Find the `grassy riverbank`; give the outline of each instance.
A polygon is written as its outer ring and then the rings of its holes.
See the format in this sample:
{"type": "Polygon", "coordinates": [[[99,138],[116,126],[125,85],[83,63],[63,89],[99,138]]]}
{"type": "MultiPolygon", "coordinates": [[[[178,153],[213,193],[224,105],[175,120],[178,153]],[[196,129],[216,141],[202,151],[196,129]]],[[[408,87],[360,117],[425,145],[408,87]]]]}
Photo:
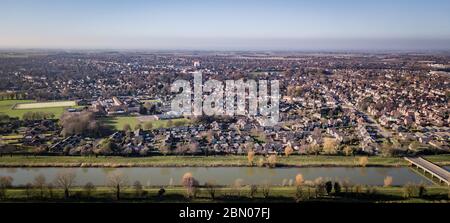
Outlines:
{"type": "Polygon", "coordinates": [[[46,190],[41,197],[40,191],[36,189],[27,192],[24,188],[7,189],[6,196],[1,202],[131,202],[135,203],[138,202],[151,203],[160,202],[164,203],[186,202],[203,203],[207,202],[222,203],[230,202],[235,203],[243,202],[248,203],[265,203],[269,202],[276,203],[315,202],[367,202],[410,203],[426,203],[430,202],[449,203],[449,191],[448,187],[427,187],[425,193],[421,196],[416,194],[409,197],[405,197],[405,189],[401,187],[360,187],[359,189],[353,188],[347,192],[343,191],[339,193],[331,192],[329,195],[325,193],[317,194],[313,187],[302,187],[300,196],[295,187],[271,187],[263,194],[263,190],[260,186],[251,198],[249,186],[245,186],[239,189],[227,187],[215,188],[215,199],[211,198],[210,191],[205,188],[198,188],[196,198],[186,198],[186,189],[182,187],[165,187],[165,193],[161,196],[158,195],[159,188],[146,188],[139,192],[130,187],[121,189],[120,201],[115,198],[115,194],[109,187],[97,187],[89,194],[81,187],[74,188],[70,190],[70,197],[64,200],[64,194],[62,189],[53,189],[51,194],[46,190]]]}
{"type": "MultiPolygon", "coordinates": [[[[142,157],[81,157],[59,156],[9,156],[3,155],[0,159],[0,167],[234,167],[249,166],[246,156],[164,156],[142,157]]],[[[281,157],[277,157],[277,166],[282,167],[318,167],[322,166],[327,167],[337,166],[350,167],[360,166],[358,161],[359,157],[331,156],[299,156],[281,157]]],[[[389,167],[402,166],[406,166],[409,164],[402,158],[369,157],[367,166],[384,166],[389,167]]],[[[434,156],[423,156],[427,159],[439,165],[450,165],[450,155],[438,155],[434,156]]],[[[254,160],[256,164],[261,157],[256,156],[254,160]]]]}

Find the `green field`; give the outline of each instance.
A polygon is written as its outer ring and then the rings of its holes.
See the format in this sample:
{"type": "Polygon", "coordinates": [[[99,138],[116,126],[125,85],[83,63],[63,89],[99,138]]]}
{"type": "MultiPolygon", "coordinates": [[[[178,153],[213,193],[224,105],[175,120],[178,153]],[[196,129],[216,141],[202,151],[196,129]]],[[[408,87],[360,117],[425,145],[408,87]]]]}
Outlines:
{"type": "Polygon", "coordinates": [[[185,188],[179,186],[171,187],[165,187],[165,193],[161,196],[157,195],[160,188],[156,187],[145,187],[138,194],[133,187],[129,186],[121,189],[120,201],[115,198],[115,194],[112,188],[103,186],[95,187],[89,195],[82,187],[74,187],[69,190],[70,194],[69,198],[65,199],[63,190],[58,188],[53,189],[50,196],[48,189],[44,188],[42,198],[40,194],[40,190],[33,188],[27,192],[24,188],[13,188],[6,191],[6,198],[0,201],[9,202],[32,202],[36,201],[43,202],[150,202],[177,202],[186,202],[203,203],[207,202],[218,203],[236,202],[255,203],[291,203],[298,202],[302,203],[313,202],[359,202],[402,203],[427,203],[432,202],[445,203],[449,203],[449,191],[448,187],[437,187],[439,186],[426,187],[426,193],[421,196],[414,194],[410,197],[405,197],[404,194],[405,189],[401,187],[361,187],[358,192],[355,187],[348,191],[342,190],[339,194],[333,191],[329,194],[323,193],[316,193],[314,187],[308,187],[304,186],[300,187],[301,194],[297,194],[297,187],[290,187],[272,186],[264,189],[269,193],[264,194],[261,186],[258,186],[252,198],[250,195],[250,186],[237,187],[216,187],[214,199],[211,196],[208,189],[203,187],[197,188],[195,198],[187,198],[185,188]]]}
{"type": "MultiPolygon", "coordinates": [[[[137,118],[136,116],[117,116],[115,117],[111,117],[103,119],[103,122],[108,125],[112,126],[114,129],[119,130],[123,130],[123,128],[126,124],[130,125],[133,130],[137,124],[141,124],[144,128],[145,122],[140,122],[137,118]]],[[[147,121],[152,123],[154,129],[166,127],[167,123],[170,120],[154,120],[152,121],[147,121]]],[[[190,120],[185,118],[182,118],[178,119],[172,119],[172,122],[175,122],[180,121],[185,122],[185,125],[189,124],[190,120]]]]}
{"type": "MultiPolygon", "coordinates": [[[[109,156],[111,157],[59,156],[4,156],[0,158],[0,167],[166,167],[164,166],[173,167],[204,167],[249,166],[246,156],[162,156],[140,157],[127,157],[109,156]]],[[[316,166],[322,166],[326,167],[330,166],[345,166],[352,167],[359,166],[358,161],[358,157],[330,156],[292,156],[288,157],[277,157],[277,166],[303,167],[316,166]]],[[[403,166],[407,166],[408,162],[401,158],[370,157],[367,166],[385,166],[390,167],[403,166]]],[[[423,156],[427,159],[439,165],[445,166],[450,164],[450,155],[437,155],[435,156],[423,156]]],[[[256,156],[254,160],[257,162],[261,156],[256,156]]]]}
{"type": "MultiPolygon", "coordinates": [[[[14,109],[15,104],[29,103],[33,103],[37,101],[31,100],[0,100],[0,114],[5,114],[11,117],[15,117],[22,118],[23,115],[28,112],[42,112],[53,113],[56,118],[62,117],[61,116],[65,111],[68,107],[50,107],[44,108],[22,109],[14,109]]],[[[78,106],[74,106],[72,107],[76,107],[78,106]]]]}

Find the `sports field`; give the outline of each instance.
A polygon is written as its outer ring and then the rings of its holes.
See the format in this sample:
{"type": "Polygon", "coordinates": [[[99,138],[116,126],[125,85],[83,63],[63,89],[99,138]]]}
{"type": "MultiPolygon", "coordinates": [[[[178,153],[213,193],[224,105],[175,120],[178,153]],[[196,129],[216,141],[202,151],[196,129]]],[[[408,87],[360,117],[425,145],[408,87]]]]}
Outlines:
{"type": "Polygon", "coordinates": [[[65,107],[69,107],[76,106],[76,102],[74,101],[55,101],[53,102],[42,102],[24,103],[17,103],[14,107],[13,109],[33,109],[46,108],[65,107]]]}
{"type": "MultiPolygon", "coordinates": [[[[22,118],[25,113],[30,112],[43,112],[52,113],[54,114],[56,118],[58,118],[65,112],[66,108],[71,107],[76,107],[78,106],[48,107],[43,107],[42,103],[36,103],[36,101],[32,100],[0,100],[0,114],[5,114],[11,117],[15,117],[22,118]],[[26,109],[22,107],[19,109],[15,108],[19,105],[21,105],[19,107],[23,105],[31,105],[35,107],[36,108],[30,108],[26,109]],[[35,103],[39,105],[36,107],[35,103]]],[[[50,102],[44,102],[47,103],[52,103],[50,102]]],[[[62,102],[58,102],[56,103],[60,103],[62,102]]],[[[56,105],[52,104],[52,106],[56,105]]]]}

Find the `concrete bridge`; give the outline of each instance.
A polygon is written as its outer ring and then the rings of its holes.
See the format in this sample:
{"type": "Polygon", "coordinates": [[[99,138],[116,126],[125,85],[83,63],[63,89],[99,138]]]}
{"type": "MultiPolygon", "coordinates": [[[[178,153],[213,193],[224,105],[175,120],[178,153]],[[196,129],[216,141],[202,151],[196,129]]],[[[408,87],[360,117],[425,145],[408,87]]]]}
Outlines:
{"type": "Polygon", "coordinates": [[[450,186],[450,172],[439,166],[421,157],[404,157],[404,159],[411,163],[411,165],[421,169],[425,172],[429,173],[432,177],[438,179],[440,183],[444,183],[450,186]]]}

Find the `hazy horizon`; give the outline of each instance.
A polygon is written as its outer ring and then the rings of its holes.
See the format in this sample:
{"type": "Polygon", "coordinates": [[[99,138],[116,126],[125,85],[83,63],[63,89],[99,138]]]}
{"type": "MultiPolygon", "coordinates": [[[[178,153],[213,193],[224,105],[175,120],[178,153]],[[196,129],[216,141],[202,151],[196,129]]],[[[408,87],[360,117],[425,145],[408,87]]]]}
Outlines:
{"type": "Polygon", "coordinates": [[[182,1],[177,0],[167,1],[134,1],[100,0],[90,1],[44,0],[40,1],[24,0],[0,0],[0,49],[134,49],[161,50],[269,50],[293,51],[390,50],[426,51],[431,50],[450,50],[450,2],[441,0],[422,1],[418,0],[378,1],[367,1],[345,0],[337,2],[330,0],[306,1],[272,1],[268,0],[258,1],[253,0],[245,1],[208,1],[204,0],[182,1]]]}

